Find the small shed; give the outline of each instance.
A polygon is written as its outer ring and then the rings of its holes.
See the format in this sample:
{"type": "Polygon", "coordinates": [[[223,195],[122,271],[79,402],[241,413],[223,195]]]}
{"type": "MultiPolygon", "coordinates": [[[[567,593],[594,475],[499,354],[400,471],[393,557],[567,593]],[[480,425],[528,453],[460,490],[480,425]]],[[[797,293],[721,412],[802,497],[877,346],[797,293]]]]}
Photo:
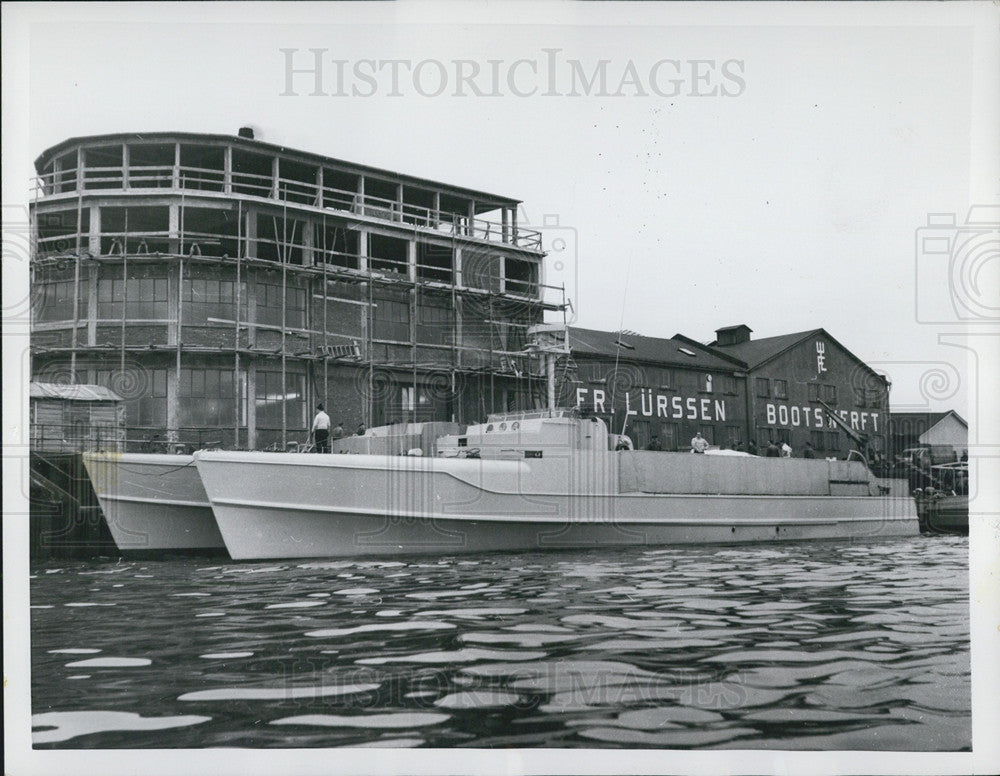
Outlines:
{"type": "Polygon", "coordinates": [[[968,451],[968,424],[956,411],[950,410],[945,412],[895,412],[891,413],[892,435],[894,447],[897,453],[906,448],[921,446],[951,446],[958,457],[968,451]]]}
{"type": "Polygon", "coordinates": [[[91,450],[123,451],[125,440],[125,411],[124,400],[111,390],[98,385],[31,382],[29,388],[31,450],[37,452],[75,452],[91,450]]]}

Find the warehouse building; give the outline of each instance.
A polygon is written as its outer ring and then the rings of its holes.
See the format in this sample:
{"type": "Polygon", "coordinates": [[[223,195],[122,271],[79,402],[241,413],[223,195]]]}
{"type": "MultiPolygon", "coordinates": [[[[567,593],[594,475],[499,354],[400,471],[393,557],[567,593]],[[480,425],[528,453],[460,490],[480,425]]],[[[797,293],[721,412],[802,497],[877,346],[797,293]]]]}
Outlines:
{"type": "Polygon", "coordinates": [[[746,370],[748,434],[760,446],[771,440],[789,444],[798,455],[809,443],[818,456],[842,458],[858,446],[852,436],[828,416],[831,410],[857,435],[864,438],[872,450],[884,456],[888,449],[889,417],[889,383],[884,376],[876,372],[821,328],[779,336],[752,339],[750,326],[739,325],[718,329],[710,348],[717,353],[736,360],[746,370]]]}
{"type": "Polygon", "coordinates": [[[626,433],[638,448],[646,449],[655,436],[664,450],[689,449],[689,440],[699,431],[710,444],[736,447],[746,441],[746,378],[742,367],[737,361],[719,356],[704,346],[679,336],[669,339],[643,336],[630,332],[608,332],[572,327],[569,333],[571,360],[562,390],[563,401],[570,406],[580,407],[607,421],[615,433],[626,433]]]}
{"type": "Polygon", "coordinates": [[[570,328],[571,359],[561,389],[562,400],[606,419],[616,433],[628,433],[637,447],[646,448],[655,435],[664,450],[687,450],[698,431],[712,445],[746,450],[752,440],[761,451],[771,441],[788,444],[799,457],[809,443],[817,457],[846,457],[862,437],[873,451],[885,454],[888,434],[888,382],[822,329],[757,339],[746,324],[719,329],[709,346],[678,333],[669,339],[641,336],[631,332],[609,332],[570,328]],[[844,425],[831,419],[834,412],[844,425]]]}
{"type": "Polygon", "coordinates": [[[35,162],[39,185],[32,207],[32,379],[47,383],[103,385],[125,400],[130,450],[178,443],[264,448],[306,441],[314,404],[324,400],[333,419],[349,429],[398,421],[477,420],[490,411],[533,407],[539,387],[523,350],[526,329],[561,304],[543,286],[541,235],[518,224],[518,200],[264,143],[246,128],[236,136],[161,132],[71,138],[45,151],[35,162]]]}

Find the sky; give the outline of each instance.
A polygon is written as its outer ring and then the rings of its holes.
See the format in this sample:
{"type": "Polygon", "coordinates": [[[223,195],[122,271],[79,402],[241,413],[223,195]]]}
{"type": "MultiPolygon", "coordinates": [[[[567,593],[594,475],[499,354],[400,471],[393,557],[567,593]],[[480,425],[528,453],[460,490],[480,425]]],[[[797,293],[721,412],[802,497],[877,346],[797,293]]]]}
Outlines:
{"type": "MultiPolygon", "coordinates": [[[[759,338],[822,327],[862,359],[891,377],[893,409],[976,411],[976,355],[991,363],[997,347],[976,340],[977,355],[967,349],[969,327],[950,306],[949,256],[920,253],[929,214],[952,214],[959,235],[970,205],[997,202],[996,77],[984,79],[983,59],[996,54],[980,6],[867,8],[847,14],[828,6],[772,11],[724,5],[486,4],[402,4],[151,6],[56,6],[31,13],[22,77],[23,140],[16,156],[4,149],[4,203],[22,201],[38,154],[67,137],[114,132],[169,130],[233,134],[247,124],[265,141],[523,199],[521,220],[545,234],[547,283],[566,285],[576,325],[669,337],[678,332],[708,343],[717,328],[745,322],[759,338]]],[[[974,291],[997,287],[1000,265],[995,246],[989,262],[976,253],[974,291]]]]}

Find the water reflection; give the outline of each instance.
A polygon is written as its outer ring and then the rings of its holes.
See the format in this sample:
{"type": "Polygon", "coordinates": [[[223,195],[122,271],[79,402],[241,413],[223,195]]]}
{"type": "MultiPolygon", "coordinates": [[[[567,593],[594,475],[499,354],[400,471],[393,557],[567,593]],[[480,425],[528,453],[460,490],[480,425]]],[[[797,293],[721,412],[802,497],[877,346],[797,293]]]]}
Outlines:
{"type": "Polygon", "coordinates": [[[970,741],[967,538],[921,537],[881,544],[821,543],[762,548],[689,547],[414,559],[251,564],[177,560],[122,564],[90,562],[32,569],[33,743],[42,747],[593,746],[652,747],[968,749],[970,741]]]}

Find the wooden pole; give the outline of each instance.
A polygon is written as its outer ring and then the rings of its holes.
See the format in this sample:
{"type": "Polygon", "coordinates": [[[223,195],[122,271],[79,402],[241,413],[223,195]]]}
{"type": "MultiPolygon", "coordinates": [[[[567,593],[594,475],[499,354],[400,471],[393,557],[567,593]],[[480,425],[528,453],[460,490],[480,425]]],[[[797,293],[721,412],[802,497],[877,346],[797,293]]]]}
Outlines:
{"type": "Polygon", "coordinates": [[[235,403],[234,422],[234,447],[240,448],[240,432],[241,410],[239,334],[240,330],[241,286],[241,263],[242,229],[242,202],[238,201],[236,268],[236,280],[234,292],[235,301],[234,352],[234,399],[235,403]]]}
{"type": "Polygon", "coordinates": [[[76,385],[76,370],[79,311],[81,246],[82,212],[82,192],[78,192],[77,215],[74,274],[73,309],[73,321],[71,346],[70,383],[76,385]]]}

